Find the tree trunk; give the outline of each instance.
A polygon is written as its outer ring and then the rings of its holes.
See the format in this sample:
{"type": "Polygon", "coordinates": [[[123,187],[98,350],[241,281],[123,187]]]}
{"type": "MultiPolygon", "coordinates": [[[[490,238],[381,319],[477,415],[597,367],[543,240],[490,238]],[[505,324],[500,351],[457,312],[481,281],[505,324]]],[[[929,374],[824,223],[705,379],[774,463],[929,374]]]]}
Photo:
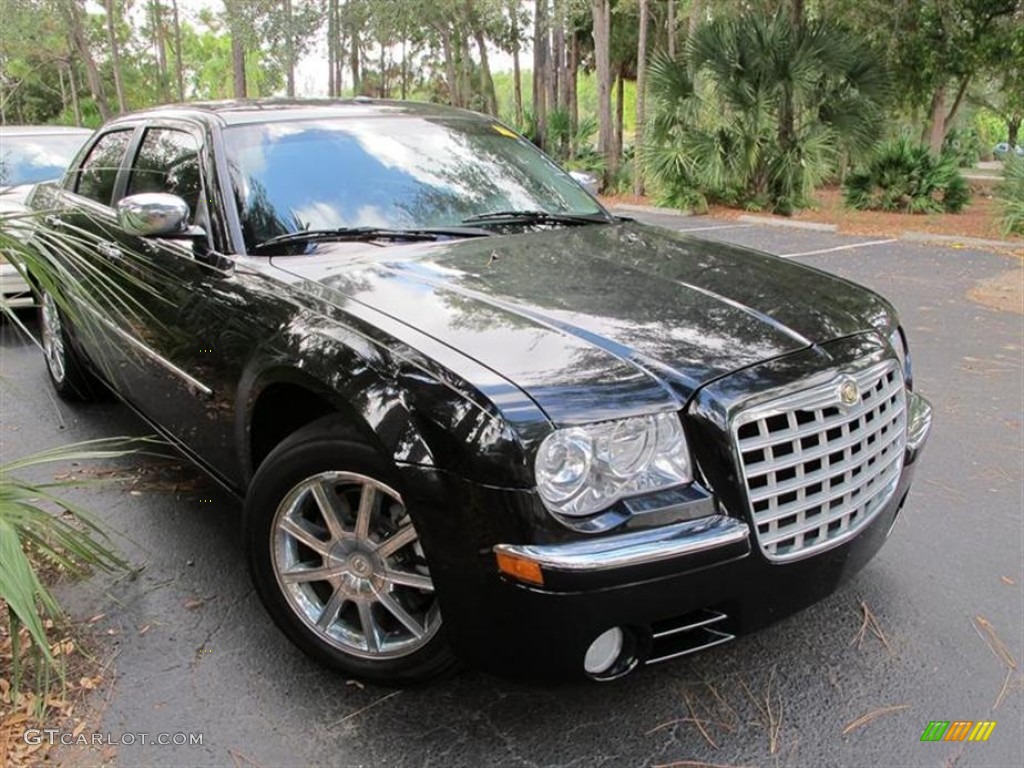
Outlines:
{"type": "Polygon", "coordinates": [[[553,9],[549,8],[549,14],[547,20],[547,27],[545,31],[545,46],[547,47],[545,81],[545,97],[548,115],[558,107],[557,100],[557,84],[558,62],[552,43],[552,35],[553,27],[556,22],[551,12],[553,9]]]}
{"type": "Polygon", "coordinates": [[[616,91],[615,130],[615,147],[616,167],[618,166],[618,162],[622,155],[624,144],[624,94],[625,72],[625,64],[620,62],[617,68],[616,91]]]}
{"type": "Polygon", "coordinates": [[[240,99],[248,98],[245,56],[246,50],[245,29],[238,0],[224,0],[225,11],[227,15],[229,32],[231,39],[232,65],[233,98],[240,99]]]}
{"type": "Polygon", "coordinates": [[[697,27],[703,20],[703,5],[702,0],[691,0],[689,17],[688,22],[688,34],[692,36],[697,27]]]}
{"type": "Polygon", "coordinates": [[[170,101],[168,66],[167,62],[166,43],[163,24],[163,8],[159,0],[153,0],[150,4],[150,16],[153,40],[153,45],[157,62],[158,94],[162,101],[170,101]]]}
{"type": "Polygon", "coordinates": [[[941,86],[934,92],[931,104],[931,114],[929,136],[929,146],[933,154],[938,155],[941,151],[945,133],[945,87],[941,86]]]}
{"type": "Polygon", "coordinates": [[[81,108],[76,75],[73,67],[69,63],[68,68],[68,78],[74,116],[76,126],[82,127],[83,123],[83,118],[81,108]]]}
{"type": "Polygon", "coordinates": [[[617,169],[618,158],[614,150],[615,143],[611,104],[612,77],[610,59],[610,0],[590,0],[593,17],[593,36],[595,48],[595,58],[598,92],[598,102],[597,106],[599,127],[599,135],[598,139],[599,149],[605,160],[605,182],[617,169]]]}
{"type": "Polygon", "coordinates": [[[117,39],[114,16],[116,8],[115,0],[105,0],[106,27],[111,56],[111,60],[119,113],[127,112],[122,76],[120,56],[120,49],[117,39]]]}
{"type": "Polygon", "coordinates": [[[1019,113],[1017,113],[1012,115],[1007,119],[1008,141],[1012,151],[1018,144],[1018,136],[1024,117],[1019,113]]]}
{"type": "Polygon", "coordinates": [[[459,45],[459,64],[461,101],[464,106],[472,108],[474,94],[472,60],[469,44],[469,36],[465,34],[463,25],[459,24],[455,27],[459,45]]]}
{"type": "Polygon", "coordinates": [[[565,105],[565,41],[564,18],[564,0],[553,0],[553,14],[551,24],[552,29],[551,44],[551,71],[549,101],[553,109],[563,109],[565,105]]]}
{"type": "MultiPolygon", "coordinates": [[[[795,142],[795,130],[796,120],[793,90],[794,86],[792,82],[783,83],[782,101],[779,112],[778,137],[779,145],[783,152],[788,152],[795,142]]],[[[802,33],[804,10],[803,0],[791,0],[790,13],[790,51],[795,52],[797,48],[799,39],[802,33]]]]}
{"type": "MultiPolygon", "coordinates": [[[[678,33],[677,29],[676,8],[676,0],[667,0],[667,18],[666,22],[667,34],[667,52],[669,57],[674,60],[676,53],[678,33]]],[[[642,6],[646,4],[646,0],[641,0],[641,16],[644,11],[642,6]]]]}
{"type": "Polygon", "coordinates": [[[570,125],[570,156],[575,157],[578,147],[579,118],[578,99],[579,40],[573,30],[569,44],[567,74],[569,121],[570,125]]]}
{"type": "Polygon", "coordinates": [[[69,32],[72,46],[79,59],[84,63],[89,89],[104,122],[112,118],[112,112],[104,92],[102,83],[97,66],[88,47],[82,22],[79,0],[66,0],[65,9],[67,14],[69,32]]]}
{"type": "Polygon", "coordinates": [[[513,72],[513,87],[514,111],[516,126],[521,128],[523,123],[522,79],[520,57],[520,32],[518,24],[518,0],[513,0],[511,7],[512,28],[511,26],[512,42],[513,72]]]}
{"type": "Polygon", "coordinates": [[[283,6],[285,21],[286,95],[290,98],[295,98],[295,41],[293,16],[291,0],[283,0],[283,6]]]}
{"type": "Polygon", "coordinates": [[[967,74],[962,79],[953,104],[949,112],[945,117],[944,124],[944,130],[943,139],[948,131],[954,120],[965,97],[971,79],[971,75],[967,74]]]}
{"type": "Polygon", "coordinates": [[[791,11],[790,16],[793,27],[796,28],[802,26],[804,17],[804,0],[791,0],[791,11]]]}
{"type": "Polygon", "coordinates": [[[361,57],[359,29],[353,27],[351,31],[349,57],[349,63],[352,75],[353,83],[353,96],[359,95],[361,91],[361,80],[360,67],[361,57]]]}
{"type": "Polygon", "coordinates": [[[336,78],[337,46],[337,4],[338,0],[328,0],[327,11],[327,17],[328,93],[328,98],[336,98],[338,94],[336,78]]]}
{"type": "MultiPolygon", "coordinates": [[[[68,104],[68,96],[63,67],[58,66],[57,70],[61,100],[61,112],[66,111],[68,104]]],[[[3,113],[0,111],[0,125],[3,125],[6,121],[3,120],[3,113]]],[[[0,97],[0,110],[2,109],[2,104],[4,100],[0,97]]]]}
{"type": "MultiPolygon", "coordinates": [[[[643,156],[644,150],[645,104],[647,43],[649,20],[649,13],[648,0],[639,0],[639,24],[637,58],[636,111],[636,134],[634,144],[634,161],[633,165],[634,185],[634,194],[641,196],[645,194],[644,164],[643,156]]],[[[670,10],[673,4],[671,0],[669,4],[670,10]]]]}
{"type": "Polygon", "coordinates": [[[478,50],[480,58],[481,84],[485,102],[485,110],[489,115],[497,116],[498,110],[496,91],[490,68],[486,41],[483,26],[472,0],[466,0],[465,5],[467,15],[478,50]]]}
{"type": "Polygon", "coordinates": [[[181,29],[178,0],[172,0],[174,33],[176,80],[179,101],[185,101],[184,76],[184,72],[181,29]]]}
{"type": "Polygon", "coordinates": [[[407,99],[408,81],[408,65],[407,42],[407,34],[403,30],[401,45],[401,61],[400,84],[400,97],[403,101],[407,99]]]}
{"type": "Polygon", "coordinates": [[[233,87],[234,97],[237,99],[244,99],[248,97],[246,77],[245,47],[243,42],[237,34],[232,34],[231,49],[232,47],[232,67],[233,87]]]}
{"type": "Polygon", "coordinates": [[[533,92],[532,96],[535,133],[535,140],[542,149],[546,147],[547,135],[547,114],[548,108],[547,95],[548,91],[547,82],[549,76],[548,45],[548,0],[536,0],[533,48],[534,53],[533,72],[533,92]]]}
{"type": "Polygon", "coordinates": [[[449,100],[451,105],[456,107],[461,106],[458,85],[458,77],[455,63],[451,32],[450,28],[447,24],[443,24],[440,30],[449,90],[449,100]]]}

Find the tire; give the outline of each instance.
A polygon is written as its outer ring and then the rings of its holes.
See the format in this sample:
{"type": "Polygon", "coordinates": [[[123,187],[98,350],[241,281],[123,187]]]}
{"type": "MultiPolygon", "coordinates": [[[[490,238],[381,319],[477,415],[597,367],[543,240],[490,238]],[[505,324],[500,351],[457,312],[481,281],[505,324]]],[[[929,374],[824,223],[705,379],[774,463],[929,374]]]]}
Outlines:
{"type": "Polygon", "coordinates": [[[38,288],[39,320],[43,348],[48,376],[59,397],[68,402],[90,402],[99,399],[103,391],[103,386],[89,370],[71,342],[67,332],[67,325],[63,314],[50,293],[42,287],[38,288]]]}
{"type": "Polygon", "coordinates": [[[421,544],[397,489],[395,470],[374,450],[349,433],[337,416],[328,416],[301,429],[280,443],[260,465],[247,494],[244,516],[244,539],[250,572],[259,597],[277,625],[295,645],[318,662],[351,677],[378,684],[403,685],[423,682],[444,673],[455,664],[444,638],[440,611],[421,544]]]}

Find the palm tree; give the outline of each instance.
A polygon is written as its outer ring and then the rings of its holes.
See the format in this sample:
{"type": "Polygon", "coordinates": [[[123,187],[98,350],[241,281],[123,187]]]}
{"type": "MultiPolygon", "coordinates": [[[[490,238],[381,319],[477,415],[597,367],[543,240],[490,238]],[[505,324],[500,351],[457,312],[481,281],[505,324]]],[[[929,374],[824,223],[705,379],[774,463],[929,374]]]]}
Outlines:
{"type": "Polygon", "coordinates": [[[812,188],[832,174],[841,155],[857,157],[869,150],[881,136],[881,106],[889,92],[888,79],[877,55],[844,28],[827,20],[812,20],[795,27],[787,13],[756,11],[734,18],[722,18],[699,25],[686,44],[683,57],[675,60],[662,53],[653,58],[649,71],[650,122],[646,157],[650,174],[676,203],[691,205],[712,199],[788,213],[806,204],[812,188]]]}
{"type": "MultiPolygon", "coordinates": [[[[86,511],[64,497],[61,491],[82,481],[33,481],[24,477],[42,465],[123,457],[155,442],[147,439],[107,438],[68,445],[0,463],[0,610],[5,610],[12,643],[12,685],[16,695],[20,684],[22,655],[19,627],[26,628],[34,656],[37,693],[47,691],[53,683],[52,670],[60,677],[64,672],[50,650],[43,620],[61,616],[61,609],[35,570],[41,561],[71,573],[82,573],[93,567],[108,570],[127,568],[127,564],[115,553],[106,534],[86,511]]],[[[74,255],[84,235],[43,228],[38,213],[0,212],[0,251],[35,288],[50,294],[62,315],[72,319],[87,333],[89,328],[82,306],[90,307],[95,295],[107,296],[127,312],[138,314],[138,307],[119,293],[124,291],[113,277],[74,255]],[[59,250],[73,267],[65,270],[51,255],[59,250]],[[78,303],[67,300],[69,291],[81,297],[78,303]]],[[[0,296],[0,316],[5,316],[15,327],[29,333],[14,310],[0,296]]]]}

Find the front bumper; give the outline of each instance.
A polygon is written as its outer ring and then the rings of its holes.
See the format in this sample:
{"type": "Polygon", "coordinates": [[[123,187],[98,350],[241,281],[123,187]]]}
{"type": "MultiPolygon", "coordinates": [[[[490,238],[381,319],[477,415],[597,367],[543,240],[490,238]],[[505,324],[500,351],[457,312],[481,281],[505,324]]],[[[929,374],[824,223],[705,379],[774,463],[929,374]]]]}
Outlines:
{"type": "MultiPolygon", "coordinates": [[[[432,570],[440,595],[449,640],[460,656],[479,666],[504,674],[582,676],[585,652],[598,635],[615,626],[627,631],[630,663],[615,666],[613,677],[644,663],[653,663],[714,645],[774,621],[825,597],[865,565],[884,543],[905,500],[931,425],[931,407],[923,397],[908,393],[908,429],[903,466],[894,492],[878,513],[853,536],[833,548],[789,563],[770,562],[761,552],[746,521],[723,513],[668,526],[581,541],[535,545],[498,545],[494,550],[536,562],[544,576],[544,586],[525,584],[497,572],[494,551],[469,552],[462,563],[432,570]]],[[[498,491],[476,488],[466,503],[507,504],[498,491]]],[[[466,490],[449,487],[446,493],[460,495],[466,490]]]]}

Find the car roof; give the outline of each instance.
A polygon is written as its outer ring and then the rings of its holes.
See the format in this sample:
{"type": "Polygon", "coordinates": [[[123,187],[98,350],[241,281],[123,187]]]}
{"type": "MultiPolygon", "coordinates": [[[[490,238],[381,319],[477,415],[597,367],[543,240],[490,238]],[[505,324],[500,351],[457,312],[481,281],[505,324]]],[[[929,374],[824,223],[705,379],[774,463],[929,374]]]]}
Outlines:
{"type": "Polygon", "coordinates": [[[79,135],[86,136],[93,133],[92,129],[70,126],[48,125],[6,125],[0,127],[0,136],[20,136],[43,135],[79,135]]]}
{"type": "Polygon", "coordinates": [[[129,114],[115,121],[167,117],[189,118],[226,125],[274,122],[294,120],[379,117],[384,116],[403,117],[458,117],[471,120],[494,120],[486,116],[466,110],[422,102],[383,100],[357,97],[343,100],[321,99],[289,99],[279,98],[196,102],[168,105],[129,114]]]}

